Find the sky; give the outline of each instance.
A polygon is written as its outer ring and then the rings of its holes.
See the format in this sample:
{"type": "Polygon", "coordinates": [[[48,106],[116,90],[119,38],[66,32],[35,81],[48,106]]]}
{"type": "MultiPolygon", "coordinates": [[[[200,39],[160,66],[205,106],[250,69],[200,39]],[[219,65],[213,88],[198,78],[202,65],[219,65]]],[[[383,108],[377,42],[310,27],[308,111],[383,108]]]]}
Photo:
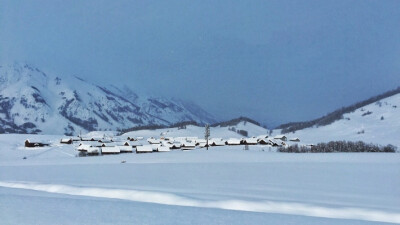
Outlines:
{"type": "Polygon", "coordinates": [[[400,86],[400,1],[378,0],[373,1],[363,0],[315,0],[290,1],[254,0],[247,1],[233,0],[167,0],[154,1],[62,0],[0,0],[0,62],[5,63],[17,61],[30,63],[43,70],[53,72],[60,76],[69,74],[76,75],[102,85],[127,85],[137,91],[155,96],[172,97],[193,101],[221,120],[225,120],[240,116],[250,117],[270,127],[288,122],[314,119],[343,106],[349,105],[400,86]]]}

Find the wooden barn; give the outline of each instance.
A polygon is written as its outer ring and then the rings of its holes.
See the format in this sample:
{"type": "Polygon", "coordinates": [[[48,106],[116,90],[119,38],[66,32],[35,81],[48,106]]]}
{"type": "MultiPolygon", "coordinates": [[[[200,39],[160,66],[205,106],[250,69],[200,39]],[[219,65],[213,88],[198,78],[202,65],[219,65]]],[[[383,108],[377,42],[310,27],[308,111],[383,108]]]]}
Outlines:
{"type": "Polygon", "coordinates": [[[72,144],[73,143],[73,139],[71,138],[64,138],[60,140],[60,143],[63,144],[72,144]]]}
{"type": "Polygon", "coordinates": [[[37,142],[30,142],[28,138],[25,142],[25,147],[43,147],[51,145],[47,143],[37,142]]]}

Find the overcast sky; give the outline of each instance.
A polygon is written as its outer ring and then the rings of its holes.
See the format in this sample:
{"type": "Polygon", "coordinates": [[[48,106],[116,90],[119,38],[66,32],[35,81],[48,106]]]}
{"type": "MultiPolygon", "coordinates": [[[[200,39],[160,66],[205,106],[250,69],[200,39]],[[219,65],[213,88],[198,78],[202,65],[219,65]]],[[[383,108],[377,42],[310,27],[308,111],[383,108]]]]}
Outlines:
{"type": "Polygon", "coordinates": [[[128,85],[156,96],[176,97],[193,101],[223,120],[243,115],[253,118],[267,125],[273,126],[284,122],[314,119],[338,108],[370,97],[400,85],[400,0],[354,1],[327,0],[305,1],[279,1],[199,0],[122,1],[94,0],[87,1],[41,0],[22,1],[16,0],[0,0],[0,59],[2,63],[17,61],[27,62],[45,70],[49,70],[58,74],[73,74],[103,84],[128,85]]]}

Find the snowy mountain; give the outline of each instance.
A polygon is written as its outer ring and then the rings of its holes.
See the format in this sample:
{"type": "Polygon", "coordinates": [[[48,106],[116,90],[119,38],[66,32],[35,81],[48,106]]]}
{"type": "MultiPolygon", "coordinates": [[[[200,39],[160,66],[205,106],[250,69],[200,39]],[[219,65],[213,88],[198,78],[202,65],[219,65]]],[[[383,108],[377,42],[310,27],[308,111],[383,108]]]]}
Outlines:
{"type": "Polygon", "coordinates": [[[58,76],[46,73],[37,68],[26,64],[16,63],[0,66],[0,133],[37,133],[70,134],[95,130],[113,130],[137,126],[154,124],[167,125],[183,121],[195,121],[199,123],[210,123],[215,122],[215,118],[196,105],[179,100],[144,96],[140,96],[127,87],[120,88],[112,86],[108,87],[100,86],[73,76],[58,76]]]}
{"type": "Polygon", "coordinates": [[[289,124],[273,131],[273,135],[284,133],[297,136],[303,141],[309,143],[314,143],[338,140],[361,141],[368,143],[375,143],[384,145],[389,144],[400,146],[400,88],[372,98],[363,102],[354,104],[360,106],[356,108],[352,106],[341,109],[341,111],[346,110],[346,108],[350,108],[349,112],[341,114],[337,116],[332,113],[324,117],[317,119],[321,124],[317,124],[299,130],[295,129],[289,132],[287,131],[296,126],[299,127],[312,122],[294,123],[289,124]],[[321,120],[326,122],[329,117],[339,119],[329,119],[331,123],[322,124],[321,120]]]}

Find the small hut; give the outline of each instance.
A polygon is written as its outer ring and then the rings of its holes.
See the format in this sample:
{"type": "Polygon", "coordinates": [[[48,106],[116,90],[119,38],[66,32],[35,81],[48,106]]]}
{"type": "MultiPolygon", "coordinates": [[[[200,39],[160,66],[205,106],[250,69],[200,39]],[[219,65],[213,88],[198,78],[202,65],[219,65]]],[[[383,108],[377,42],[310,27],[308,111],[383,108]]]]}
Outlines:
{"type": "Polygon", "coordinates": [[[60,143],[63,144],[72,144],[73,143],[73,139],[71,138],[67,139],[69,138],[64,138],[60,140],[60,143]]]}
{"type": "Polygon", "coordinates": [[[35,142],[30,142],[28,138],[25,142],[25,147],[43,147],[51,145],[47,143],[35,142]]]}

